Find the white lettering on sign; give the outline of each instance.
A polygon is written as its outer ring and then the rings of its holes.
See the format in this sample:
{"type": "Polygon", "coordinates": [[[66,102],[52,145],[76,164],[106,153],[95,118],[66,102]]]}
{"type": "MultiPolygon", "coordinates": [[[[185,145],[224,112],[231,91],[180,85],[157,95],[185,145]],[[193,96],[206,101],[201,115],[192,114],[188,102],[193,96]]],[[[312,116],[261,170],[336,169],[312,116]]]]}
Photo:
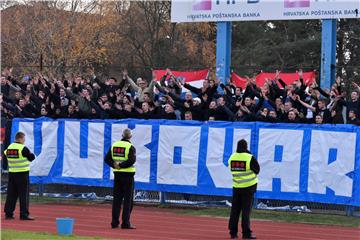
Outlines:
{"type": "MultiPolygon", "coordinates": [[[[40,154],[37,155],[35,161],[30,162],[30,176],[48,176],[51,169],[57,157],[58,153],[57,131],[58,127],[58,122],[54,121],[55,122],[42,122],[41,127],[41,142],[42,140],[41,150],[40,154]]],[[[34,122],[19,122],[19,131],[24,132],[26,140],[25,144],[33,154],[34,152],[34,122]]]]}
{"type": "Polygon", "coordinates": [[[64,148],[64,155],[62,177],[93,178],[103,179],[103,170],[104,148],[104,123],[95,123],[89,122],[88,125],[87,149],[80,149],[80,122],[65,121],[64,148]],[[80,151],[87,151],[87,158],[80,158],[80,151]]]}
{"type": "Polygon", "coordinates": [[[198,164],[200,140],[200,127],[182,126],[171,126],[161,125],[159,132],[159,139],[157,169],[157,183],[162,184],[190,185],[195,187],[197,184],[198,164]],[[179,156],[174,156],[177,148],[179,156]],[[175,163],[176,159],[180,162],[175,163]]]}
{"type": "Polygon", "coordinates": [[[334,191],[336,195],[346,196],[348,197],[352,196],[353,185],[353,181],[347,174],[354,171],[356,142],[356,133],[335,132],[323,131],[312,131],[311,146],[310,152],[308,186],[308,192],[313,193],[325,194],[327,186],[334,191]]]}
{"type": "Polygon", "coordinates": [[[232,188],[232,177],[230,171],[223,161],[224,150],[225,144],[232,144],[232,148],[230,154],[236,151],[237,143],[239,140],[244,139],[248,142],[248,146],[250,146],[251,133],[251,129],[234,129],[233,143],[225,142],[225,128],[210,128],[209,127],[207,156],[206,165],[215,186],[221,188],[232,188]]]}
{"type": "Polygon", "coordinates": [[[299,192],[300,172],[301,153],[303,137],[303,131],[298,130],[276,129],[259,129],[258,160],[261,167],[259,178],[258,189],[265,191],[272,191],[273,189],[272,183],[274,178],[279,178],[281,181],[281,192],[299,192]],[[282,150],[276,154],[279,156],[274,156],[277,148],[282,150]]]}

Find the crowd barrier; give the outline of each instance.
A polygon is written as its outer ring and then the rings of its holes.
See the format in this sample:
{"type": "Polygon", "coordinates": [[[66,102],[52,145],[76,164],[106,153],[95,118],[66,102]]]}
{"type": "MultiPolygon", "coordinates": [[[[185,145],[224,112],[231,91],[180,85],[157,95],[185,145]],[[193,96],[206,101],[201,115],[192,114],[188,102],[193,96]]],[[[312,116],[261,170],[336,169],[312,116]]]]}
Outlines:
{"type": "Polygon", "coordinates": [[[231,196],[231,175],[227,167],[227,160],[236,147],[237,140],[245,139],[249,142],[250,150],[257,158],[261,167],[256,198],[268,199],[313,202],[360,206],[360,175],[359,140],[360,128],[352,125],[324,125],[280,124],[233,122],[213,122],[150,120],[78,120],[42,118],[38,119],[13,119],[11,141],[18,130],[26,133],[26,144],[38,157],[31,164],[31,184],[47,184],[54,183],[109,187],[113,185],[113,175],[111,170],[103,161],[105,155],[114,141],[121,139],[122,130],[128,127],[133,129],[133,143],[137,149],[136,176],[136,189],[141,190],[217,196],[231,196]]]}

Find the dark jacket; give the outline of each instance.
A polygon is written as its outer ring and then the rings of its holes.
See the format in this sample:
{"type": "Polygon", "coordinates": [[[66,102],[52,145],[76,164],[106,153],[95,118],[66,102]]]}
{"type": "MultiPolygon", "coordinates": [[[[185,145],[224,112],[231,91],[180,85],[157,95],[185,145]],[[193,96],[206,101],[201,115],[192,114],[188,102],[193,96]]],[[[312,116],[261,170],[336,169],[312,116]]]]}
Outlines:
{"type": "Polygon", "coordinates": [[[349,124],[358,125],[359,127],[360,123],[360,120],[356,118],[353,120],[349,119],[347,120],[347,124],[349,124]]]}
{"type": "Polygon", "coordinates": [[[201,88],[197,88],[186,83],[185,82],[184,86],[186,88],[197,95],[200,98],[206,94],[210,100],[211,99],[212,99],[217,90],[218,85],[215,85],[212,87],[209,86],[203,93],[201,88]]]}
{"type": "Polygon", "coordinates": [[[330,123],[332,122],[332,118],[331,113],[329,109],[326,109],[322,110],[318,108],[317,107],[314,115],[314,119],[315,119],[316,115],[322,115],[323,117],[323,123],[330,123]]]}
{"type": "Polygon", "coordinates": [[[350,110],[354,110],[359,113],[360,111],[360,100],[354,101],[350,100],[346,101],[342,99],[341,98],[339,102],[343,103],[341,104],[347,107],[346,112],[347,115],[345,116],[348,116],[350,110]]]}

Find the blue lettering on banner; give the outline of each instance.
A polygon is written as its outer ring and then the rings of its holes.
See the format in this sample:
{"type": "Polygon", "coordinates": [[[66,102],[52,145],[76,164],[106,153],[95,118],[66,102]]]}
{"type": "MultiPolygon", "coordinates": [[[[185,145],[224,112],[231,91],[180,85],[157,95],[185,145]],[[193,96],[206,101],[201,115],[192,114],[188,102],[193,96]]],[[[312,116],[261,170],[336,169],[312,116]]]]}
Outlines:
{"type": "Polygon", "coordinates": [[[337,151],[338,150],[334,148],[330,148],[329,151],[328,161],[328,165],[332,164],[331,163],[336,161],[337,151]]]}
{"type": "Polygon", "coordinates": [[[261,167],[257,196],[259,198],[304,201],[360,206],[360,127],[349,125],[332,125],[280,124],[233,122],[211,122],[125,119],[127,120],[85,120],[40,118],[35,120],[29,119],[14,119],[12,127],[12,140],[17,131],[24,131],[27,137],[27,145],[37,155],[37,159],[31,163],[30,179],[32,183],[57,183],[111,187],[113,183],[111,171],[100,156],[104,157],[111,145],[121,134],[122,127],[131,126],[133,130],[133,143],[137,150],[136,177],[136,189],[197,194],[231,196],[231,173],[225,165],[227,158],[240,138],[248,138],[251,151],[258,160],[261,167]],[[83,168],[75,167],[87,165],[83,168]]]}
{"type": "Polygon", "coordinates": [[[283,146],[279,145],[275,145],[275,152],[274,161],[276,162],[280,162],[282,161],[283,151],[283,146]]]}
{"type": "Polygon", "coordinates": [[[181,164],[182,147],[175,146],[174,149],[174,156],[173,163],[176,164],[181,164]]]}

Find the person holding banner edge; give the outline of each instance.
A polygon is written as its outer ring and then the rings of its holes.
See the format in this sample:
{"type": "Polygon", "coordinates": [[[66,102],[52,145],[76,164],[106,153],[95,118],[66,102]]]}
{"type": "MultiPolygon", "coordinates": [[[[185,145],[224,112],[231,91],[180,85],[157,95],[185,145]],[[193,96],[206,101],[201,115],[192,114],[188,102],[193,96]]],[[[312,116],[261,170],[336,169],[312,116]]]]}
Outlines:
{"type": "Polygon", "coordinates": [[[121,229],[135,229],[136,227],[130,223],[130,216],[133,206],[134,177],[135,173],[136,151],[135,147],[131,144],[130,140],[132,136],[131,130],[127,128],[123,132],[121,140],[114,143],[106,155],[105,161],[109,166],[113,168],[114,176],[113,198],[112,211],[112,217],[111,228],[119,228],[119,218],[121,209],[122,201],[123,203],[122,220],[121,229]]]}
{"type": "Polygon", "coordinates": [[[242,239],[256,239],[256,236],[252,234],[250,226],[250,216],[253,200],[254,193],[256,192],[258,179],[257,175],[260,171],[260,166],[256,159],[248,150],[246,140],[242,139],[238,142],[236,152],[231,155],[228,162],[228,166],[232,174],[233,186],[233,191],[231,212],[229,222],[229,228],[231,239],[238,239],[238,225],[240,214],[242,212],[242,239]]]}
{"type": "Polygon", "coordinates": [[[22,132],[17,132],[15,135],[15,139],[14,143],[10,144],[4,152],[6,158],[8,163],[9,175],[7,194],[5,205],[4,207],[5,217],[6,220],[10,220],[14,219],[13,213],[16,206],[17,198],[19,198],[20,204],[20,220],[34,220],[34,218],[30,216],[29,211],[29,180],[30,162],[35,159],[35,155],[24,145],[25,141],[25,134],[22,132]]]}

